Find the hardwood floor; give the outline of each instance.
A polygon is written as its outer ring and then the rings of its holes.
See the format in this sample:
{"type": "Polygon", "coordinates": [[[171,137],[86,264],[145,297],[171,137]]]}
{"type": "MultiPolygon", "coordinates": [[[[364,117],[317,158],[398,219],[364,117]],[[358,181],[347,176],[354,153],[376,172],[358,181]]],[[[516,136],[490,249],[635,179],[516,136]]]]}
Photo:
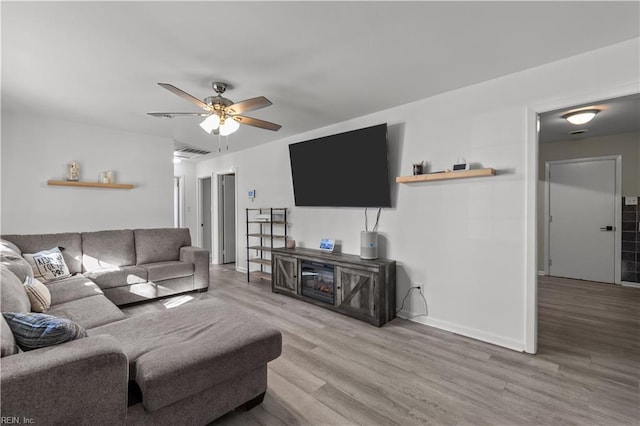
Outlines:
{"type": "Polygon", "coordinates": [[[178,297],[125,309],[129,314],[134,315],[201,298],[216,298],[235,305],[279,328],[283,334],[283,354],[269,365],[268,378],[269,388],[262,404],[247,412],[233,412],[217,420],[214,425],[446,425],[450,424],[497,425],[640,425],[639,395],[640,367],[640,290],[604,284],[545,277],[539,280],[539,354],[530,356],[397,318],[380,328],[271,292],[269,281],[259,280],[246,284],[246,275],[222,266],[212,266],[209,292],[178,297]]]}

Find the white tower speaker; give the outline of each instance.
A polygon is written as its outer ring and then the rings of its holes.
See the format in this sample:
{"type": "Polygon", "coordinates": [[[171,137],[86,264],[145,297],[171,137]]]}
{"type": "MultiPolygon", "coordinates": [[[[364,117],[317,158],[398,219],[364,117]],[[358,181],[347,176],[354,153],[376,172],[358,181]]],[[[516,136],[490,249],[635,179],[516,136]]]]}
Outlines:
{"type": "Polygon", "coordinates": [[[378,259],[378,233],[370,231],[361,231],[361,250],[360,257],[363,259],[378,259]]]}

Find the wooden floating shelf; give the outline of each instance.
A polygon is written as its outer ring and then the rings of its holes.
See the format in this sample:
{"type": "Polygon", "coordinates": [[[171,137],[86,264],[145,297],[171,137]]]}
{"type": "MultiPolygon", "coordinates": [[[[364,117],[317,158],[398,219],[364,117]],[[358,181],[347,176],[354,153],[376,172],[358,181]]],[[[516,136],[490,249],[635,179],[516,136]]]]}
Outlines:
{"type": "Polygon", "coordinates": [[[251,234],[246,234],[251,237],[269,238],[273,237],[273,239],[283,239],[287,238],[283,235],[274,235],[262,233],[249,233],[251,234]]]}
{"type": "Polygon", "coordinates": [[[409,176],[401,176],[396,178],[396,183],[403,183],[424,182],[444,180],[468,178],[493,176],[496,174],[496,170],[492,168],[485,168],[481,169],[475,169],[463,171],[456,171],[437,173],[425,174],[409,176]]]}
{"type": "Polygon", "coordinates": [[[53,186],[60,186],[83,187],[101,188],[118,189],[133,189],[135,185],[129,184],[101,183],[95,182],[69,181],[68,181],[49,180],[46,184],[53,186]]]}

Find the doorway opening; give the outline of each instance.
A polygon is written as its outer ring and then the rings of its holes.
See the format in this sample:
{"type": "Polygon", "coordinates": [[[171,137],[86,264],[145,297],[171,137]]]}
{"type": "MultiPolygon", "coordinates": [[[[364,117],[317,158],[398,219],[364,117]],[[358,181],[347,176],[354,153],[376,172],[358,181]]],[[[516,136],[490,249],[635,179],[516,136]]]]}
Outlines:
{"type": "Polygon", "coordinates": [[[217,242],[218,264],[231,264],[236,262],[236,177],[235,173],[217,174],[217,198],[218,208],[217,223],[218,237],[217,242]]]}
{"type": "Polygon", "coordinates": [[[174,208],[174,212],[173,216],[174,220],[174,228],[180,228],[184,227],[184,176],[175,176],[173,181],[174,193],[173,202],[174,208]]]}
{"type": "Polygon", "coordinates": [[[199,219],[200,224],[199,241],[200,247],[209,251],[210,259],[211,262],[213,236],[212,231],[212,194],[211,177],[198,178],[199,194],[199,219]]]}
{"type": "MultiPolygon", "coordinates": [[[[586,316],[593,308],[579,295],[581,286],[601,288],[603,292],[615,291],[623,286],[633,286],[624,279],[631,276],[627,270],[640,264],[637,253],[632,253],[636,264],[628,264],[626,251],[633,246],[625,241],[626,229],[640,226],[636,223],[629,223],[632,215],[624,213],[629,210],[625,203],[633,202],[640,193],[640,124],[637,118],[640,114],[640,97],[636,87],[629,86],[603,92],[600,101],[573,98],[570,102],[539,106],[530,117],[528,156],[527,203],[533,220],[527,218],[527,258],[526,317],[526,352],[536,353],[538,349],[539,321],[547,327],[553,322],[547,318],[551,310],[579,306],[586,316]],[[593,202],[585,202],[581,197],[598,191],[608,206],[609,217],[594,220],[600,224],[589,232],[596,241],[605,240],[609,254],[613,251],[613,261],[607,260],[606,278],[584,274],[591,265],[580,266],[581,258],[571,258],[571,252],[581,253],[583,248],[595,244],[583,241],[579,230],[572,233],[565,228],[556,236],[554,226],[558,224],[553,205],[560,203],[560,208],[569,210],[560,214],[574,215],[567,228],[585,226],[593,210],[597,210],[593,202]],[[563,115],[579,109],[595,109],[599,111],[591,122],[577,125],[569,123],[563,115]],[[555,300],[560,295],[564,295],[569,304],[549,304],[549,300],[555,300]],[[558,270],[553,267],[567,265],[575,271],[567,273],[564,269],[558,270]],[[585,185],[594,185],[602,189],[584,189],[585,185]],[[557,255],[568,255],[557,264],[557,255]],[[577,291],[574,295],[562,293],[567,291],[577,291]],[[568,232],[569,237],[563,237],[562,232],[568,232]],[[571,278],[553,278],[560,276],[571,278]]],[[[639,246],[634,240],[633,249],[639,246]]],[[[633,216],[638,221],[638,213],[633,216]]]]}

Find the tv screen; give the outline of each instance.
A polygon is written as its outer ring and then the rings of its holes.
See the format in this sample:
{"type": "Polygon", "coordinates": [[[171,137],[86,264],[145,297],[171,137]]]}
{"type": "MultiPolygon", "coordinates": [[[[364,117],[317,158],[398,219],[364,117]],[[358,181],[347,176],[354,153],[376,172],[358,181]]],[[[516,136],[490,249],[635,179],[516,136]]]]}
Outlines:
{"type": "Polygon", "coordinates": [[[391,207],[387,146],[387,123],[289,145],[291,167],[295,202],[295,206],[360,207],[391,207]]]}

